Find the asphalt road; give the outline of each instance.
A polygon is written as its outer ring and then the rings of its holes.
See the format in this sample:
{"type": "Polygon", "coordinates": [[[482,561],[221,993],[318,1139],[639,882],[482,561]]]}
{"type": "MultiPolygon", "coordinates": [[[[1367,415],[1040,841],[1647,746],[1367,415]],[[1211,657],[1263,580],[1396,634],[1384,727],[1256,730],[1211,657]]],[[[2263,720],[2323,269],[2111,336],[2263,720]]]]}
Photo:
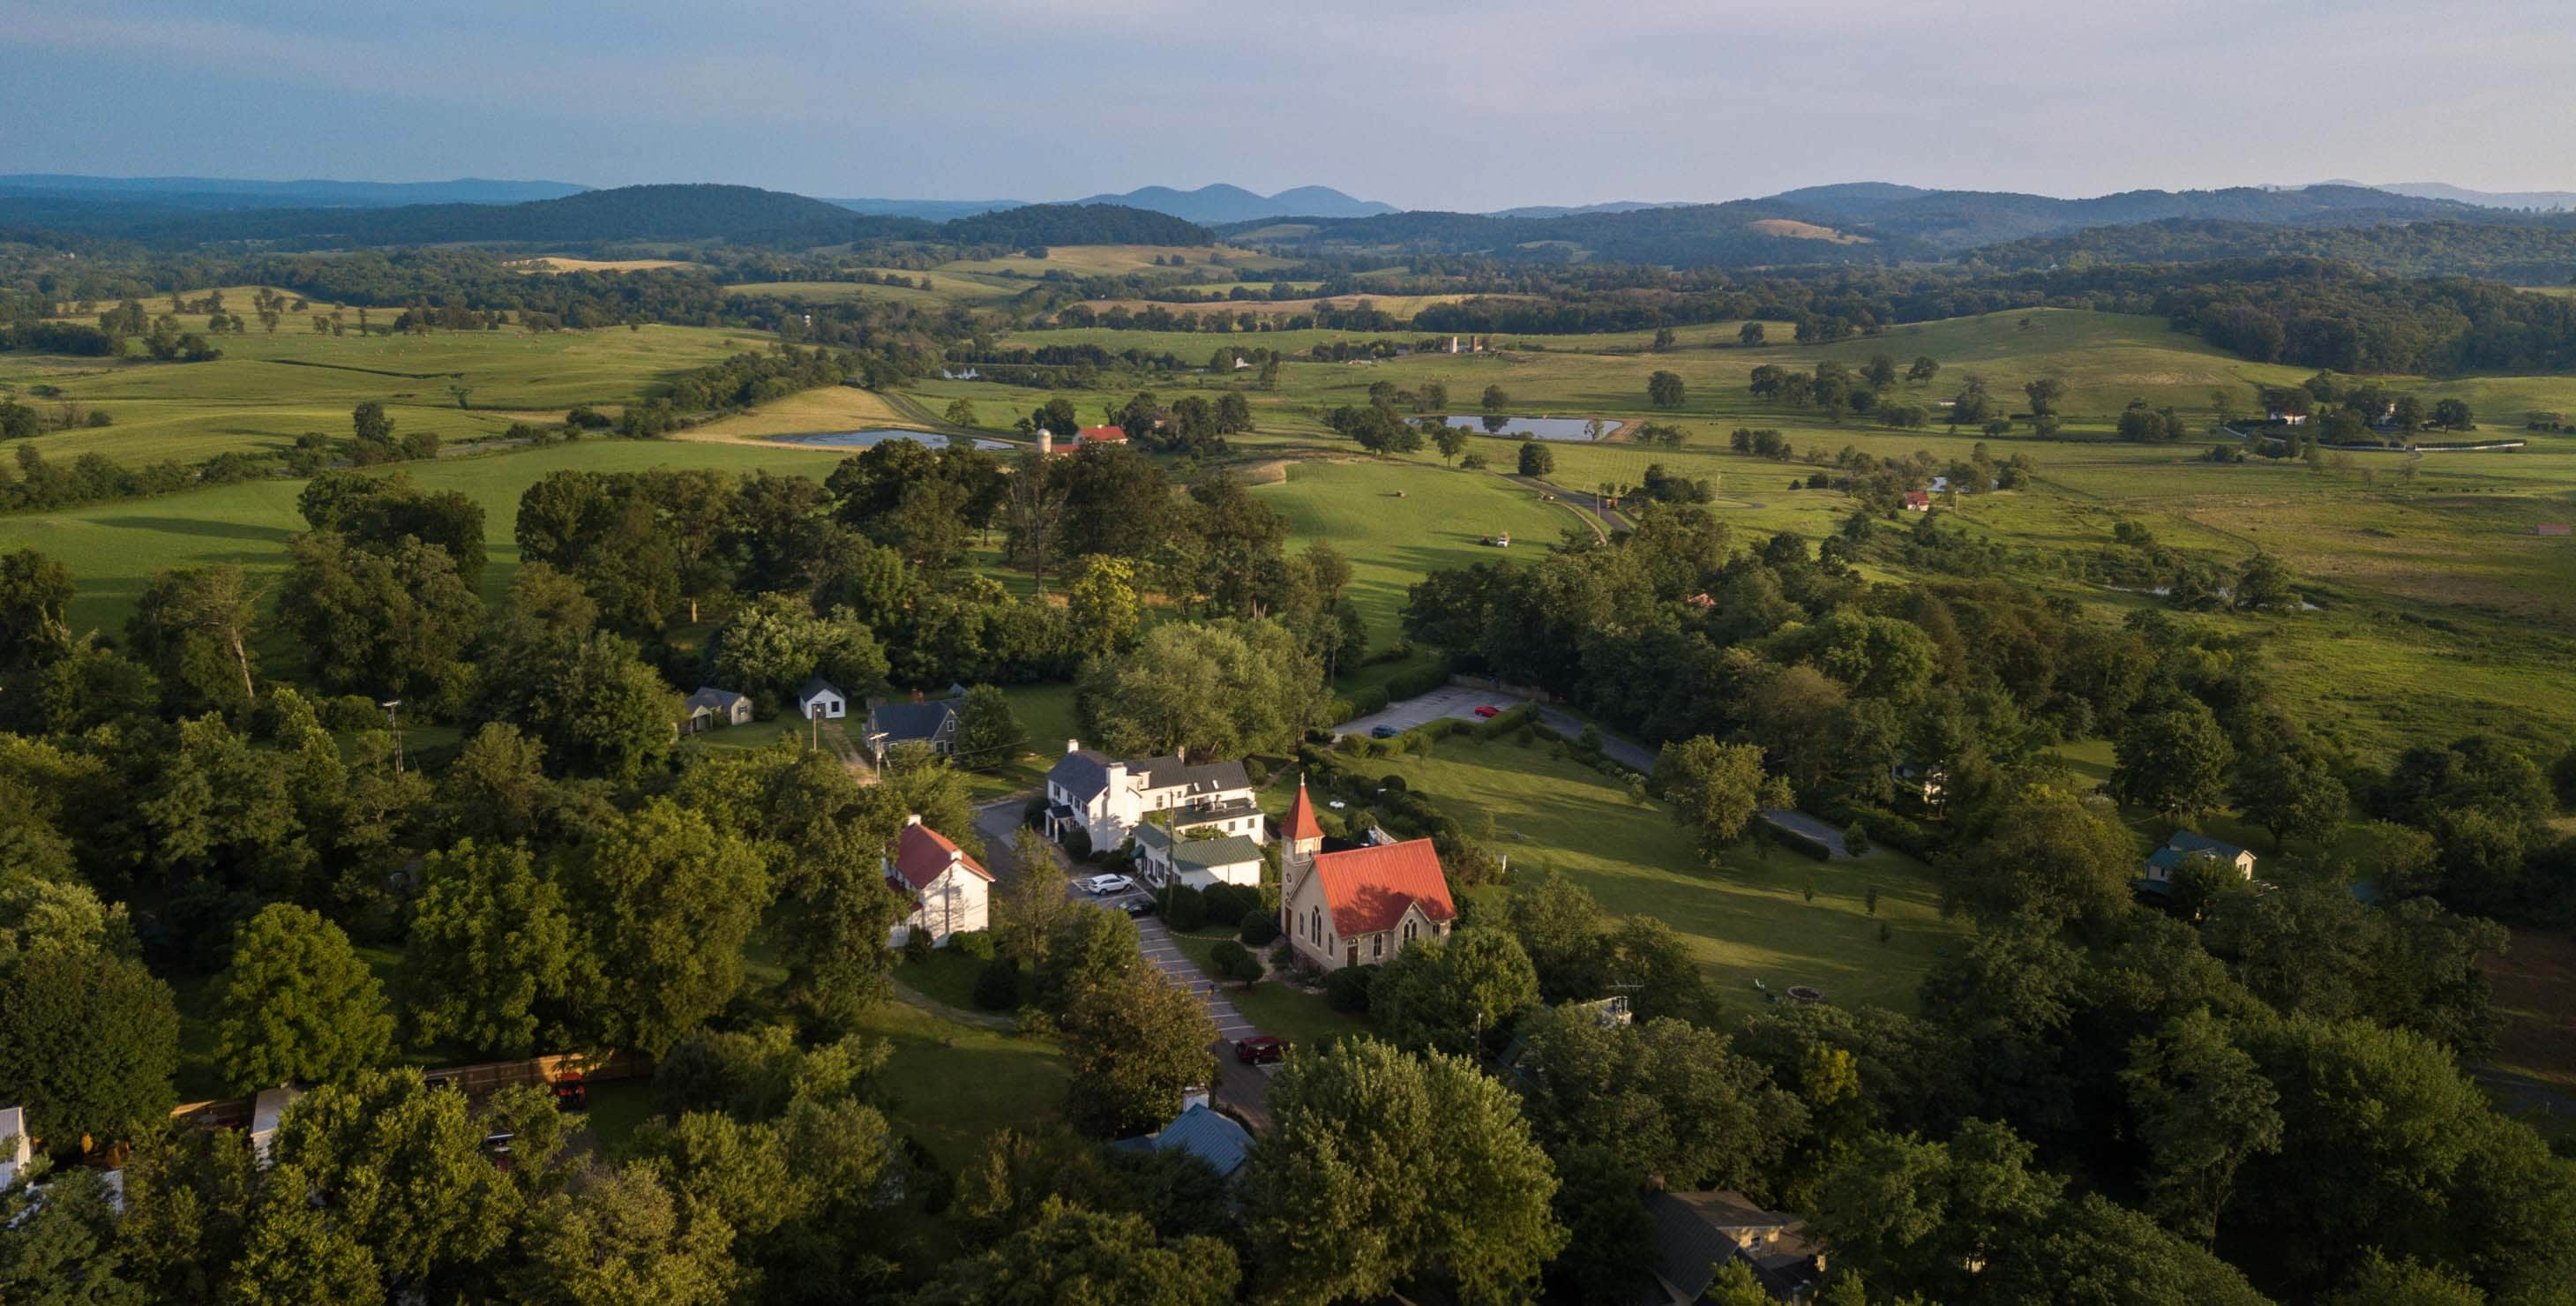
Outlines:
{"type": "Polygon", "coordinates": [[[1512,707],[1519,700],[1487,690],[1448,686],[1414,698],[1390,704],[1386,709],[1333,727],[1334,735],[1367,734],[1380,725],[1390,726],[1399,731],[1410,729],[1444,717],[1473,721],[1475,707],[1490,705],[1499,709],[1512,707]]]}

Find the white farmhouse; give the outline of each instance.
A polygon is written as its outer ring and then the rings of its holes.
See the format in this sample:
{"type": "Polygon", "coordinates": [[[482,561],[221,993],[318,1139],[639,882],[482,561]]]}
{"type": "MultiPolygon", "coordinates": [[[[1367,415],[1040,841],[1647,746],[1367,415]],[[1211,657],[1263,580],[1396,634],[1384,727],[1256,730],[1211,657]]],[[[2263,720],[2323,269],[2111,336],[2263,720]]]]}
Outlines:
{"type": "Polygon", "coordinates": [[[911,815],[883,865],[888,885],[911,898],[914,905],[906,920],[892,931],[889,946],[901,946],[913,930],[927,930],[934,946],[944,946],[955,933],[980,931],[988,926],[990,889],[995,877],[946,837],[921,823],[919,815],[911,815]]]}

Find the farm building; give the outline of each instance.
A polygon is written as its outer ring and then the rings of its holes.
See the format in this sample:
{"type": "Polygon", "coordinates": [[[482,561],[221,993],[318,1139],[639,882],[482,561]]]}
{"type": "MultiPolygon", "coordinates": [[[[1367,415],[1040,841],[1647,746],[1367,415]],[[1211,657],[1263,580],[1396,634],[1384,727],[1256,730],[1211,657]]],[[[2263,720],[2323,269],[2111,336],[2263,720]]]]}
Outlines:
{"type": "Polygon", "coordinates": [[[2576,529],[2572,529],[2570,524],[2562,523],[2543,523],[2535,526],[2534,531],[2535,535],[2543,537],[2569,537],[2576,529]]]}
{"type": "Polygon", "coordinates": [[[1917,491],[1908,491],[1904,497],[1904,507],[1907,511],[1926,512],[1931,508],[1931,497],[1927,492],[1917,491]]]}

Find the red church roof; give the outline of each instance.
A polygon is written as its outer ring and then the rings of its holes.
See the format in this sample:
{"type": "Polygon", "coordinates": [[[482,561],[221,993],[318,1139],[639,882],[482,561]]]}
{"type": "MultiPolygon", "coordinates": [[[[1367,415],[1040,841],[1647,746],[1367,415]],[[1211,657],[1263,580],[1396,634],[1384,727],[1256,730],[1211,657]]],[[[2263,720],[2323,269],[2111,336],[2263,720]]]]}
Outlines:
{"type": "Polygon", "coordinates": [[[1306,790],[1305,782],[1301,778],[1296,799],[1286,819],[1286,838],[1293,840],[1318,840],[1322,838],[1322,832],[1306,790]]]}
{"type": "Polygon", "coordinates": [[[1439,922],[1454,919],[1456,912],[1433,843],[1426,838],[1319,854],[1314,861],[1338,935],[1348,937],[1390,930],[1399,923],[1408,907],[1418,905],[1429,920],[1439,922]]]}
{"type": "Polygon", "coordinates": [[[899,880],[916,890],[925,889],[947,869],[954,857],[967,871],[988,881],[995,878],[971,856],[964,856],[952,841],[917,820],[905,826],[898,840],[892,861],[895,873],[888,879],[899,880]]]}
{"type": "Polygon", "coordinates": [[[1078,443],[1123,442],[1128,439],[1128,435],[1121,426],[1111,425],[1080,428],[1077,438],[1078,443]]]}

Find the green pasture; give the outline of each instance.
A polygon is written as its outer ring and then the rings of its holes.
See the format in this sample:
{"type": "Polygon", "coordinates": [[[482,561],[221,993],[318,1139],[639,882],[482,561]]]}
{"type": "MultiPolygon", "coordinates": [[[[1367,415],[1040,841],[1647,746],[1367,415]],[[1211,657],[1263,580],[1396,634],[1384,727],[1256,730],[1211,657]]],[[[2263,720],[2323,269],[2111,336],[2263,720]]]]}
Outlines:
{"type": "Polygon", "coordinates": [[[1253,490],[1288,517],[1291,548],[1324,541],[1351,561],[1354,575],[1348,594],[1368,626],[1371,646],[1381,648],[1396,641],[1406,589],[1429,571],[1509,556],[1478,542],[1485,535],[1508,532],[1517,542],[1552,543],[1573,521],[1564,511],[1541,502],[1536,493],[1497,475],[1456,471],[1412,462],[1304,462],[1290,463],[1286,482],[1253,490]]]}
{"type": "Polygon", "coordinates": [[[1818,985],[1834,1003],[1912,1010],[1920,980],[1942,949],[1964,932],[1939,918],[1937,887],[1926,867],[1886,849],[1855,860],[1825,863],[1750,842],[1710,870],[1698,857],[1694,838],[1660,803],[1639,802],[1599,772],[1561,756],[1543,733],[1534,744],[1478,740],[1462,734],[1439,741],[1435,753],[1355,762],[1356,770],[1372,776],[1396,775],[1474,831],[1489,814],[1495,825],[1494,851],[1509,858],[1513,881],[1558,871],[1591,892],[1611,914],[1656,916],[1680,934],[1710,974],[1728,1006],[1738,1011],[1763,1000],[1751,986],[1759,978],[1774,992],[1793,984],[1818,985]],[[1870,888],[1878,890],[1877,914],[1869,916],[1865,902],[1870,888]],[[1881,921],[1892,927],[1888,943],[1877,939],[1881,921]]]}
{"type": "MultiPolygon", "coordinates": [[[[114,425],[46,434],[33,442],[48,458],[63,461],[94,451],[126,464],[172,459],[190,462],[228,451],[281,449],[309,430],[345,438],[354,406],[370,400],[386,404],[398,432],[430,431],[451,442],[499,434],[516,420],[558,421],[575,404],[617,405],[648,394],[659,379],[766,343],[762,333],[673,326],[532,334],[513,328],[404,335],[327,335],[311,332],[309,314],[290,314],[273,336],[253,324],[249,334],[222,336],[223,358],[201,363],[0,355],[0,384],[55,386],[64,397],[111,416],[114,425]],[[452,385],[471,387],[461,408],[452,385]]],[[[249,309],[249,294],[227,295],[227,308],[249,309]]],[[[385,308],[371,312],[380,325],[397,315],[385,308]]]]}
{"type": "MultiPolygon", "coordinates": [[[[59,558],[72,568],[79,591],[69,614],[74,628],[118,631],[151,573],[162,568],[231,562],[261,577],[284,571],[288,541],[305,527],[296,507],[303,481],[269,478],[151,499],[104,504],[65,511],[0,517],[0,550],[31,546],[59,558]]],[[[554,470],[570,467],[607,472],[669,467],[826,474],[846,451],[681,441],[636,442],[591,440],[495,456],[447,460],[401,467],[422,489],[463,491],[483,507],[489,558],[484,590],[491,599],[505,592],[517,561],[514,528],[517,501],[527,487],[554,470]]]]}

